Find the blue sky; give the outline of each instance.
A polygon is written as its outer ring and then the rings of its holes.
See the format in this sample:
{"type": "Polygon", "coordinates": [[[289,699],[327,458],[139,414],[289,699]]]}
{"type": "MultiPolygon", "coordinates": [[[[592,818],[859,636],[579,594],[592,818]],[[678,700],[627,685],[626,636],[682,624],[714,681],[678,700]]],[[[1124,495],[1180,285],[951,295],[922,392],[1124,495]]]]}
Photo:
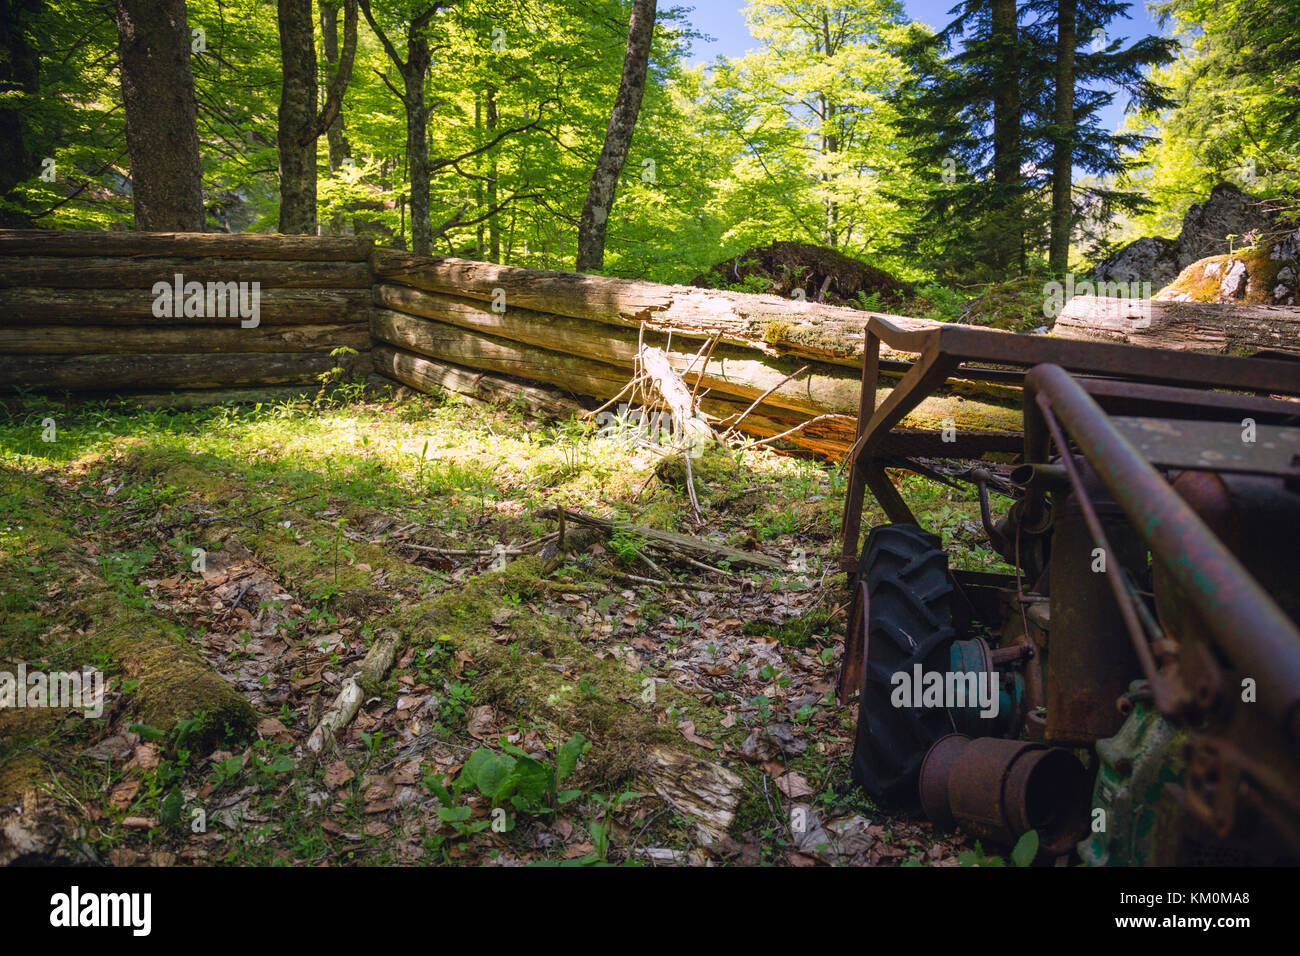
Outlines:
{"type": "MultiPolygon", "coordinates": [[[[696,41],[694,60],[710,60],[718,55],[739,56],[758,45],[749,32],[743,12],[747,4],[739,0],[697,0],[690,19],[697,30],[714,38],[713,42],[696,41]]],[[[1129,20],[1119,19],[1114,22],[1111,33],[1132,39],[1151,33],[1161,33],[1142,0],[1136,0],[1129,9],[1129,20]]],[[[957,0],[904,0],[904,7],[911,17],[937,29],[949,23],[948,11],[957,0]]],[[[1124,103],[1118,100],[1102,116],[1107,126],[1113,129],[1122,121],[1124,103]]]]}

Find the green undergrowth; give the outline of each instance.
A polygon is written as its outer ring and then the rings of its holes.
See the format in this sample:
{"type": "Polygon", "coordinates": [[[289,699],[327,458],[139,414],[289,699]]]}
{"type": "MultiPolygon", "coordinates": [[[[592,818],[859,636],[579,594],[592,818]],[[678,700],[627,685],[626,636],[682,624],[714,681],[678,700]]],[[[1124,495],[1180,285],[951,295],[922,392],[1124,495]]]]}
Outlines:
{"type": "MultiPolygon", "coordinates": [[[[540,775],[567,741],[582,740],[582,757],[566,770],[563,789],[582,792],[564,811],[594,845],[578,862],[608,862],[628,840],[691,849],[691,822],[654,801],[644,770],[651,749],[668,748],[721,760],[772,721],[830,722],[840,742],[852,729],[826,697],[787,714],[767,698],[790,680],[791,663],[724,659],[708,635],[742,634],[802,660],[799,668],[830,669],[842,622],[832,566],[846,477],[835,466],[720,447],[691,462],[700,516],[688,500],[684,462],[601,436],[580,421],[539,426],[515,411],[428,397],[336,405],[217,406],[170,412],[111,403],[55,404],[28,395],[0,411],[0,665],[21,661],[53,669],[93,664],[107,672],[116,702],[104,725],[64,717],[31,723],[0,714],[0,782],[9,795],[44,779],[71,813],[99,807],[87,843],[99,855],[184,850],[182,802],[242,798],[258,817],[205,849],[203,859],[234,862],[411,862],[413,850],[378,827],[371,778],[403,759],[391,726],[358,723],[327,758],[304,760],[301,745],[335,692],[318,671],[345,675],[386,627],[402,635],[399,662],[383,680],[365,682],[366,708],[380,715],[406,707],[417,684],[434,705],[422,725],[421,746],[452,755],[488,750],[521,773],[540,775]],[[708,536],[717,543],[776,556],[787,569],[762,573],[722,567],[731,580],[657,552],[636,530],[623,531],[556,562],[517,547],[556,530],[543,511],[558,506],[591,511],[634,525],[708,536]],[[161,756],[143,768],[87,761],[78,749],[124,733],[152,742],[161,756]],[[742,586],[773,588],[776,612],[712,610],[710,597],[742,586]],[[707,580],[715,590],[690,598],[628,577],[707,580]],[[242,655],[254,621],[263,640],[280,640],[285,663],[242,655]],[[267,582],[262,601],[232,616],[243,577],[267,582]],[[355,775],[323,809],[319,790],[342,761],[355,775]],[[723,686],[678,681],[684,650],[723,686]],[[253,681],[267,689],[257,710],[237,690],[253,681]],[[349,634],[347,655],[320,651],[349,634]],[[267,631],[264,614],[280,615],[282,630],[267,631]],[[151,824],[142,834],[124,826],[127,818],[151,824]],[[212,581],[191,564],[204,553],[212,581]]],[[[425,862],[479,861],[496,853],[534,855],[533,835],[559,818],[558,806],[514,805],[508,832],[484,829],[490,802],[468,776],[440,829],[410,839],[425,862]]],[[[992,566],[966,527],[979,513],[974,499],[906,479],[901,490],[952,544],[959,565],[992,566]]],[[[835,751],[812,748],[799,771],[831,793],[835,751]]],[[[765,794],[772,788],[765,769],[740,764],[748,796],[765,794]]],[[[426,766],[430,794],[455,784],[457,774],[426,766]]],[[[767,825],[732,830],[750,841],[767,825]]],[[[869,501],[864,525],[880,519],[869,501]]]]}

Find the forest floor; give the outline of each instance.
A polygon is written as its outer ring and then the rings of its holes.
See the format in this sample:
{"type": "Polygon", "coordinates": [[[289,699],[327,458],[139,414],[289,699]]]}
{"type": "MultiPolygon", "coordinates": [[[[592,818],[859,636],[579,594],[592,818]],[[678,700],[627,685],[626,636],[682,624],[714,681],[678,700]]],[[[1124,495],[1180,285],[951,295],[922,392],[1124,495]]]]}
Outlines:
{"type": "MultiPolygon", "coordinates": [[[[833,561],[845,482],[840,468],[733,447],[699,461],[699,521],[682,488],[655,475],[661,451],[578,424],[543,427],[516,411],[444,398],[369,393],[349,402],[161,411],[104,402],[53,407],[33,396],[0,412],[0,671],[98,668],[109,678],[100,719],[60,709],[0,710],[0,859],[59,859],[112,863],[397,864],[644,863],[947,865],[986,861],[960,838],[878,812],[848,778],[857,710],[834,702],[847,594],[833,561]],[[538,512],[559,506],[694,535],[780,560],[784,570],[696,566],[628,530],[548,563],[539,552],[558,525],[538,512]],[[381,680],[364,683],[361,711],[318,757],[306,747],[310,735],[368,649],[389,627],[401,635],[394,668],[381,680]]],[[[942,533],[958,567],[991,568],[974,499],[910,477],[901,490],[929,528],[942,533]]]]}

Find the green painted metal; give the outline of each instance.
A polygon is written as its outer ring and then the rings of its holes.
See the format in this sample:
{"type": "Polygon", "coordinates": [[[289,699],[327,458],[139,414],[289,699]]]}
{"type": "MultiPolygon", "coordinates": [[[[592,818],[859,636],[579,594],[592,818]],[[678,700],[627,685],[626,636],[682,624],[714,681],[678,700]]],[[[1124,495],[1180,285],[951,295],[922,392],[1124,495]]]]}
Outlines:
{"type": "Polygon", "coordinates": [[[1161,804],[1165,784],[1181,780],[1184,767],[1182,752],[1186,731],[1177,730],[1158,713],[1150,699],[1148,682],[1139,680],[1129,687],[1134,708],[1115,736],[1097,741],[1098,772],[1093,794],[1090,836],[1077,846],[1081,861],[1090,866],[1130,866],[1151,865],[1159,859],[1161,804]]]}

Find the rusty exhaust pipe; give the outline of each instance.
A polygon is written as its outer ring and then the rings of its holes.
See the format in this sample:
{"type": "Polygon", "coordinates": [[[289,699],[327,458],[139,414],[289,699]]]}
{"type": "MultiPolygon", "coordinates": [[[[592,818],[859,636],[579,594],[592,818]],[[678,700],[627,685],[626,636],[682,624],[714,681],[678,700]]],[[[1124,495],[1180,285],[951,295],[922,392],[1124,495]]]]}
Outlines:
{"type": "Polygon", "coordinates": [[[921,766],[920,783],[921,804],[927,816],[944,830],[959,826],[974,837],[1008,848],[1030,829],[1038,832],[1040,858],[1055,857],[1069,852],[1086,836],[1090,790],[1087,772],[1072,752],[1064,748],[1049,748],[1041,744],[992,737],[974,738],[951,733],[931,746],[921,766]]]}

